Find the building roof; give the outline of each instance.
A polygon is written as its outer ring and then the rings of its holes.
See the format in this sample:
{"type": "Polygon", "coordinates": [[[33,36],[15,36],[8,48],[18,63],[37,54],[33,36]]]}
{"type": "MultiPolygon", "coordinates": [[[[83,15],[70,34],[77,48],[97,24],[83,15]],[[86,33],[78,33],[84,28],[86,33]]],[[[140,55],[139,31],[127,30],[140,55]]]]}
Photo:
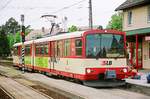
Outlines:
{"type": "Polygon", "coordinates": [[[123,10],[134,7],[139,6],[150,4],[150,0],[126,0],[125,2],[115,9],[115,11],[122,10],[123,10]]]}
{"type": "MultiPolygon", "coordinates": [[[[30,32],[26,37],[26,41],[32,40],[37,38],[38,36],[41,37],[50,35],[49,31],[50,33],[50,29],[47,29],[43,28],[41,29],[37,29],[30,32]]],[[[55,34],[62,31],[62,29],[60,28],[55,28],[52,30],[52,34],[55,34]]]]}

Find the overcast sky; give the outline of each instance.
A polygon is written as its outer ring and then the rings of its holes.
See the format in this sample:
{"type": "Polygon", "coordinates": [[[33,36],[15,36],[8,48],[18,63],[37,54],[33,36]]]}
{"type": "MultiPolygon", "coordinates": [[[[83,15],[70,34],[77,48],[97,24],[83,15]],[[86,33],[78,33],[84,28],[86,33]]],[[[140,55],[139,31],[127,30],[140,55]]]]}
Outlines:
{"type": "MultiPolygon", "coordinates": [[[[32,28],[40,28],[44,26],[45,27],[50,27],[50,23],[47,19],[43,18],[40,18],[42,15],[49,14],[57,15],[58,17],[56,21],[59,22],[61,22],[64,16],[65,18],[65,15],[68,19],[67,22],[68,26],[74,25],[79,26],[88,26],[88,1],[90,0],[0,0],[0,25],[5,23],[10,17],[14,17],[20,24],[20,15],[23,14],[25,15],[25,25],[31,25],[32,28]],[[70,6],[73,5],[75,6],[70,6]]],[[[94,25],[101,25],[105,27],[110,19],[112,14],[113,14],[115,13],[114,9],[126,0],[92,0],[93,8],[93,19],[94,25]]]]}

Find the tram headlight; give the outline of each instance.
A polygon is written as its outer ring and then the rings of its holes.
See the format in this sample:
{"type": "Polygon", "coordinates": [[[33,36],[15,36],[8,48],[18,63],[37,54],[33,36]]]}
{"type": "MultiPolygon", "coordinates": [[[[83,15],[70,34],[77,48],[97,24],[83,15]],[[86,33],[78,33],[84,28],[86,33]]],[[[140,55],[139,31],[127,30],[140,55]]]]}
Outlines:
{"type": "Polygon", "coordinates": [[[87,69],[86,71],[87,73],[91,73],[91,69],[87,69]]]}
{"type": "Polygon", "coordinates": [[[127,73],[127,69],[125,67],[123,70],[124,73],[127,73]]]}

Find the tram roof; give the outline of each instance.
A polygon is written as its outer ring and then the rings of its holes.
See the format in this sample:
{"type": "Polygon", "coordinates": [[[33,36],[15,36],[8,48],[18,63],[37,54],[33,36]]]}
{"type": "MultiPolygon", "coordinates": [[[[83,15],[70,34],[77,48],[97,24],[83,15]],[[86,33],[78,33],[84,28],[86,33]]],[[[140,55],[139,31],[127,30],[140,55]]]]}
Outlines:
{"type": "MultiPolygon", "coordinates": [[[[64,33],[60,33],[53,35],[51,35],[51,36],[38,39],[29,41],[26,41],[24,44],[26,45],[34,43],[39,43],[51,41],[59,40],[71,38],[82,37],[83,35],[86,31],[75,31],[77,32],[72,32],[68,33],[70,32],[64,33]]],[[[101,30],[101,32],[108,32],[112,33],[110,32],[117,33],[122,33],[123,35],[123,32],[121,32],[114,30],[101,30]]],[[[20,42],[21,43],[17,43],[12,46],[16,47],[14,46],[19,46],[23,44],[20,42]]],[[[97,32],[99,32],[99,30],[92,30],[92,31],[97,32]]],[[[90,32],[91,32],[91,31],[87,31],[90,32]]]]}
{"type": "MultiPolygon", "coordinates": [[[[29,41],[24,42],[24,45],[27,45],[33,43],[33,40],[29,41]]],[[[13,45],[15,48],[15,46],[19,46],[23,44],[20,42],[13,45]]]]}
{"type": "Polygon", "coordinates": [[[45,42],[48,41],[52,41],[64,39],[70,38],[81,37],[85,31],[75,31],[77,32],[72,32],[68,33],[70,32],[66,33],[62,33],[50,36],[51,37],[47,37],[34,40],[35,43],[45,42]]]}
{"type": "Polygon", "coordinates": [[[23,43],[15,43],[13,46],[13,47],[18,46],[19,46],[23,43]]]}

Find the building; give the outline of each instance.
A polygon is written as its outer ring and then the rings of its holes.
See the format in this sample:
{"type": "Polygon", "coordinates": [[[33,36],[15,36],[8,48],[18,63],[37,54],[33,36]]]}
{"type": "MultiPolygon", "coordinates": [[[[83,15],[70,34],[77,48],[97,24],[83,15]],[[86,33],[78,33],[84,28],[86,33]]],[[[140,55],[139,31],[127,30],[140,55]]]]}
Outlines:
{"type": "MultiPolygon", "coordinates": [[[[40,29],[35,29],[30,32],[26,37],[26,41],[27,41],[40,38],[47,36],[51,35],[50,34],[51,28],[50,29],[46,29],[43,27],[40,29]]],[[[60,28],[54,28],[51,33],[51,34],[55,34],[59,32],[62,32],[62,29],[60,28]]]]}
{"type": "Polygon", "coordinates": [[[128,48],[129,52],[129,58],[130,64],[136,68],[139,68],[150,69],[150,0],[127,0],[117,8],[116,7],[116,11],[122,11],[123,13],[123,31],[125,31],[127,35],[128,48]]]}

